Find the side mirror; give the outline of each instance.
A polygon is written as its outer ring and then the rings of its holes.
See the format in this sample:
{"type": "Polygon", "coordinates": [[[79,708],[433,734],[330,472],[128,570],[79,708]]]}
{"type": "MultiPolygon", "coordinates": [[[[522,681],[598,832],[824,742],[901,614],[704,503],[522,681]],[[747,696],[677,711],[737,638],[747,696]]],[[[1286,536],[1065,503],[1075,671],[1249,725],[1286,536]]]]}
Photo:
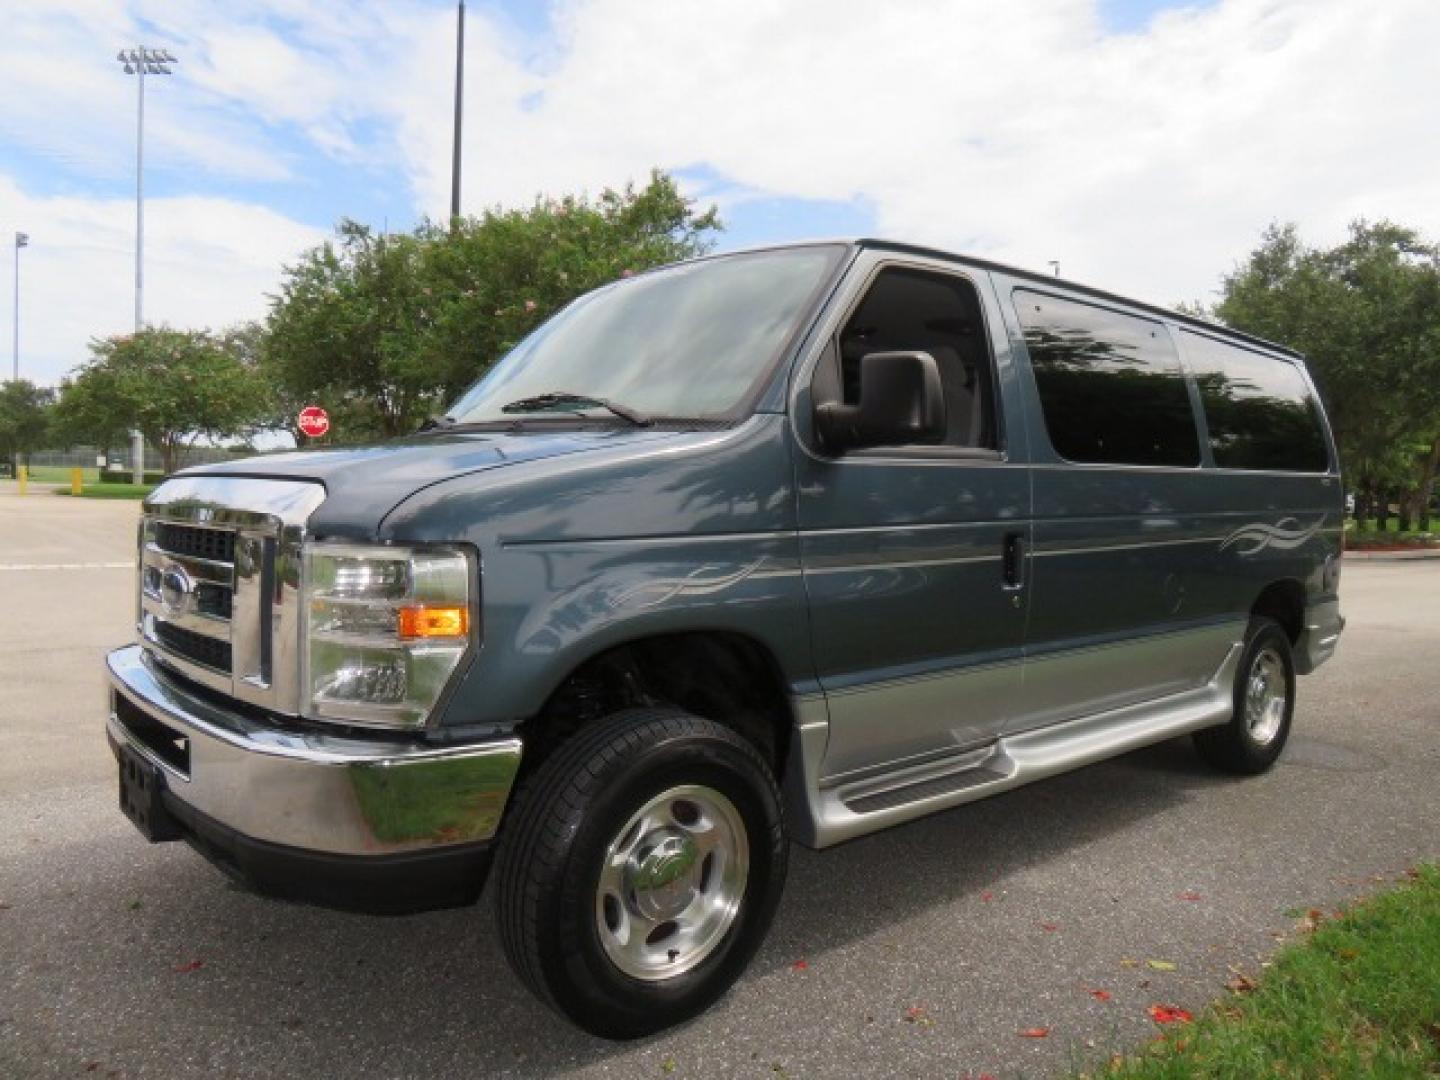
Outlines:
{"type": "Polygon", "coordinates": [[[859,448],[934,443],[944,440],[947,425],[944,398],[938,366],[930,353],[915,351],[875,352],[860,358],[860,399],[858,404],[824,403],[815,408],[816,428],[826,448],[837,453],[859,448]]]}

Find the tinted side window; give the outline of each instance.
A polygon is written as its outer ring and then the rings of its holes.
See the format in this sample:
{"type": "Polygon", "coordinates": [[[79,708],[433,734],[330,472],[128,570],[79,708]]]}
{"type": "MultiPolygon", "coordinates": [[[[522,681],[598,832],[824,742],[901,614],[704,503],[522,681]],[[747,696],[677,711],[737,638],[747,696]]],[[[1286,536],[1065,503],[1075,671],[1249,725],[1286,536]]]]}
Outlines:
{"type": "Polygon", "coordinates": [[[1219,467],[1245,469],[1324,472],[1329,468],[1329,455],[1316,406],[1303,375],[1293,364],[1187,331],[1182,331],[1186,358],[1200,388],[1214,460],[1219,467]]]}
{"type": "Polygon", "coordinates": [[[1056,453],[1074,462],[1196,467],[1200,462],[1199,441],[1188,391],[1174,345],[1161,323],[1020,289],[1014,296],[1038,388],[1046,426],[1056,453]]]}

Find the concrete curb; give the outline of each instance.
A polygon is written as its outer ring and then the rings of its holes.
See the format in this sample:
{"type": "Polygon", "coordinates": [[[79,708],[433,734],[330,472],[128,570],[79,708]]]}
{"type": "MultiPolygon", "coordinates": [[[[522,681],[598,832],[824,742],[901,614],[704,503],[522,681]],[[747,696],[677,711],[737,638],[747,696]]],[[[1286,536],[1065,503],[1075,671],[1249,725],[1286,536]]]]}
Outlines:
{"type": "Polygon", "coordinates": [[[1394,561],[1398,562],[1432,560],[1440,560],[1440,548],[1424,548],[1411,551],[1381,551],[1369,552],[1357,550],[1347,550],[1344,554],[1345,561],[1394,561]]]}

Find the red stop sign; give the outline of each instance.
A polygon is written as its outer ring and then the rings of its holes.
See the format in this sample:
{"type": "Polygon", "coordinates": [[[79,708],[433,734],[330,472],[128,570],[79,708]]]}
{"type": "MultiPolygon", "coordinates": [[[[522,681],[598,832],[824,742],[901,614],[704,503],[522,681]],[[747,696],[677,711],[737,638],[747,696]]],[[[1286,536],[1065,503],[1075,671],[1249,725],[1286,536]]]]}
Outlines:
{"type": "Polygon", "coordinates": [[[298,425],[301,431],[306,435],[313,438],[324,436],[330,428],[330,423],[327,412],[321,407],[312,405],[302,409],[298,415],[298,425]]]}

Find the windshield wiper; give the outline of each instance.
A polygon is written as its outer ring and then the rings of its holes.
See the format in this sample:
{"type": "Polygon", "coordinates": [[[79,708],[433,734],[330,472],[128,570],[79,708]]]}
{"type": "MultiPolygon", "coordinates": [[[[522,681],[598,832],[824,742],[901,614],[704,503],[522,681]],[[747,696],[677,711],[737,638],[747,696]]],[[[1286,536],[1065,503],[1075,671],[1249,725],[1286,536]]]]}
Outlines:
{"type": "Polygon", "coordinates": [[[560,391],[554,391],[515,400],[501,407],[500,412],[509,414],[547,411],[554,408],[564,409],[567,405],[579,408],[602,408],[636,426],[648,427],[654,422],[642,414],[626,406],[589,395],[560,391]]]}
{"type": "Polygon", "coordinates": [[[444,430],[456,426],[458,422],[455,418],[447,415],[429,417],[418,427],[417,432],[426,432],[434,430],[444,430]]]}

